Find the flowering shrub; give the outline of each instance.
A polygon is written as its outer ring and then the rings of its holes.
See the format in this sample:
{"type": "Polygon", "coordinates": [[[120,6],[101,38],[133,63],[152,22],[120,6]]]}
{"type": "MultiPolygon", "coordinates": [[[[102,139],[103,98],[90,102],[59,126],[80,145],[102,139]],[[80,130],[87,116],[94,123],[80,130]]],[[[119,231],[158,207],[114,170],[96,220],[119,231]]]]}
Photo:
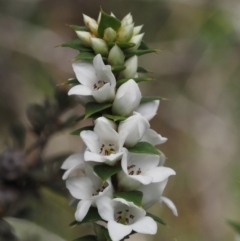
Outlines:
{"type": "Polygon", "coordinates": [[[69,91],[69,95],[77,95],[80,101],[85,107],[85,113],[84,118],[93,118],[93,125],[76,130],[72,134],[80,135],[86,147],[83,153],[75,154],[66,159],[62,166],[66,171],[63,176],[67,187],[74,199],[78,200],[73,225],[89,222],[94,222],[94,226],[96,235],[88,235],[77,240],[96,240],[100,241],[109,240],[117,241],[123,240],[133,233],[156,234],[157,230],[156,222],[165,223],[159,218],[145,211],[156,202],[165,202],[177,216],[175,205],[167,198],[161,196],[170,176],[175,175],[175,171],[170,168],[164,166],[165,158],[164,154],[154,146],[164,143],[167,139],[150,128],[149,122],[156,114],[161,98],[157,96],[143,97],[137,83],[152,79],[138,74],[148,74],[147,70],[138,66],[138,56],[157,51],[149,48],[142,40],[144,34],[140,33],[142,26],[134,26],[131,14],[126,15],[120,22],[113,14],[109,15],[101,11],[97,21],[83,14],[86,27],[71,25],[79,38],[64,44],[61,46],[75,48],[80,51],[72,65],[77,79],[68,79],[67,84],[73,85],[69,91]],[[103,221],[100,226],[96,221],[103,221]]]}

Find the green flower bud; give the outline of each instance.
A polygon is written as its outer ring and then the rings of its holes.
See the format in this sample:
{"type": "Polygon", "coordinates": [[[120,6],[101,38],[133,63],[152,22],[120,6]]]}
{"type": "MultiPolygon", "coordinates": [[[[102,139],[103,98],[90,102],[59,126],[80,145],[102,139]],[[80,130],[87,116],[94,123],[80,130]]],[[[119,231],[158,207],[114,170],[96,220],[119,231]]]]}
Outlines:
{"type": "Polygon", "coordinates": [[[101,54],[103,56],[107,56],[108,54],[108,47],[106,43],[103,39],[95,38],[91,38],[91,45],[96,54],[101,54]]]}
{"type": "Polygon", "coordinates": [[[135,45],[135,46],[126,50],[126,52],[129,52],[137,50],[141,43],[142,39],[144,35],[144,33],[140,34],[139,34],[132,37],[129,42],[132,43],[136,44],[135,45]]]}
{"type": "Polygon", "coordinates": [[[83,14],[83,17],[85,25],[89,28],[92,33],[97,36],[98,29],[98,25],[95,19],[92,18],[88,16],[83,14]]]}
{"type": "Polygon", "coordinates": [[[91,37],[92,37],[91,33],[84,31],[76,31],[77,36],[78,36],[83,43],[85,45],[90,47],[91,45],[91,37]]]}
{"type": "Polygon", "coordinates": [[[128,14],[123,18],[121,22],[122,24],[122,26],[128,25],[133,23],[133,19],[131,13],[128,14]]]}
{"type": "Polygon", "coordinates": [[[119,29],[117,37],[118,42],[127,42],[132,38],[133,34],[133,32],[134,24],[131,24],[123,26],[119,29]]]}
{"type": "Polygon", "coordinates": [[[122,50],[116,45],[114,47],[113,46],[109,52],[108,59],[108,63],[114,66],[121,65],[125,64],[124,63],[125,56],[122,50]]]}
{"type": "Polygon", "coordinates": [[[126,69],[121,72],[120,71],[119,78],[119,79],[126,78],[134,78],[137,72],[138,63],[138,59],[136,55],[134,55],[125,62],[126,69]]]}
{"type": "Polygon", "coordinates": [[[114,42],[116,39],[116,35],[117,35],[115,30],[114,30],[110,27],[106,29],[105,28],[103,39],[108,42],[114,42]]]}
{"type": "Polygon", "coordinates": [[[134,27],[133,34],[133,36],[138,35],[140,32],[143,26],[144,25],[142,25],[134,27]]]}

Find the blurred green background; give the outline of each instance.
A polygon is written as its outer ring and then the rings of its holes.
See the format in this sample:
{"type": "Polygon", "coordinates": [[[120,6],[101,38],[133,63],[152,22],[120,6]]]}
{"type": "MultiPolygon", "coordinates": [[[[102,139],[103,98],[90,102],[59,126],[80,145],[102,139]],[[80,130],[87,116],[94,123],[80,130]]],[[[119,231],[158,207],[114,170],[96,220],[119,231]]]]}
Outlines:
{"type": "MultiPolygon", "coordinates": [[[[157,204],[150,210],[164,219],[168,223],[167,227],[159,226],[157,236],[133,236],[130,240],[179,241],[227,241],[234,240],[235,233],[226,223],[226,219],[240,220],[240,135],[240,0],[234,0],[177,0],[114,0],[110,1],[96,0],[0,0],[0,7],[0,126],[1,135],[0,150],[4,149],[6,129],[9,123],[17,119],[29,126],[25,113],[27,106],[32,103],[42,103],[45,97],[53,98],[54,86],[74,76],[71,63],[77,52],[71,49],[53,48],[76,37],[74,32],[66,24],[83,25],[82,13],[97,18],[101,6],[105,12],[112,12],[120,19],[131,11],[136,25],[144,24],[145,41],[150,47],[161,49],[159,53],[140,57],[140,65],[151,71],[155,81],[140,84],[143,95],[161,95],[169,100],[161,102],[158,114],[151,122],[152,128],[168,138],[168,142],[160,147],[167,157],[166,165],[175,169],[178,175],[171,177],[164,194],[176,204],[180,216],[176,218],[166,206],[161,207],[157,204]]],[[[74,210],[68,207],[68,200],[52,191],[41,189],[42,198],[32,203],[33,209],[29,219],[66,240],[70,240],[87,231],[88,227],[70,229],[68,225],[74,218],[74,210]]],[[[53,136],[42,154],[46,158],[56,154],[81,151],[82,143],[78,137],[68,135],[69,129],[53,136]]],[[[27,143],[31,144],[34,138],[31,134],[27,134],[27,143]]],[[[78,105],[74,111],[79,114],[83,109],[78,105]]],[[[64,181],[58,185],[64,188],[64,181]]]]}

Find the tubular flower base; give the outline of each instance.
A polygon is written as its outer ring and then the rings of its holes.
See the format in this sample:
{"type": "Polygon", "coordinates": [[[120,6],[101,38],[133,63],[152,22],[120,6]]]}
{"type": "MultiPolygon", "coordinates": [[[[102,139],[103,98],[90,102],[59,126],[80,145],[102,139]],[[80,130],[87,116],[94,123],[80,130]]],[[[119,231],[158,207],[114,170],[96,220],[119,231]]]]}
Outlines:
{"type": "Polygon", "coordinates": [[[142,26],[134,26],[132,15],[128,14],[121,20],[117,19],[113,13],[109,15],[101,11],[97,20],[83,14],[85,26],[71,26],[76,32],[78,39],[69,42],[62,45],[64,47],[70,47],[80,51],[72,65],[77,79],[69,79],[67,83],[73,85],[69,91],[69,95],[77,95],[81,104],[85,107],[85,118],[93,118],[93,126],[84,127],[72,133],[78,133],[86,146],[83,152],[72,155],[66,159],[62,166],[65,171],[63,178],[66,182],[67,188],[72,196],[78,203],[75,214],[75,218],[77,223],[104,221],[106,225],[94,224],[96,235],[83,237],[78,240],[87,240],[91,236],[91,240],[106,241],[117,241],[124,240],[134,233],[157,234],[157,222],[164,223],[160,218],[146,212],[147,208],[158,202],[165,203],[177,217],[177,210],[173,202],[162,195],[170,176],[175,175],[175,171],[168,167],[163,166],[165,161],[165,155],[154,146],[166,143],[167,138],[163,137],[151,128],[149,121],[155,116],[162,98],[157,96],[143,97],[137,83],[151,79],[146,76],[139,76],[138,72],[149,73],[144,69],[138,66],[138,56],[144,54],[155,52],[153,49],[149,49],[142,39],[144,34],[140,33],[142,26]]]}

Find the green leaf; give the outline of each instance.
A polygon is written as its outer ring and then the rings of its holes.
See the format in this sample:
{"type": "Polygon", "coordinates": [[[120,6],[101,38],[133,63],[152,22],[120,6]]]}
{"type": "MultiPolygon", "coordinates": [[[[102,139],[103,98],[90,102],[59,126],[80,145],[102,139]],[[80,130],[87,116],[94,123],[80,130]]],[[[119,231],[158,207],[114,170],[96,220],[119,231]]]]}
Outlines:
{"type": "Polygon", "coordinates": [[[72,25],[66,25],[68,26],[75,30],[76,31],[85,31],[89,32],[90,31],[88,27],[84,26],[72,25]]]}
{"type": "Polygon", "coordinates": [[[111,68],[112,72],[117,73],[122,71],[126,69],[126,66],[122,65],[123,66],[112,66],[111,68]]]}
{"type": "Polygon", "coordinates": [[[94,126],[85,126],[87,127],[83,127],[74,131],[69,134],[71,135],[80,135],[81,132],[87,130],[93,130],[94,126]]]}
{"type": "Polygon", "coordinates": [[[234,222],[236,221],[227,220],[227,222],[239,235],[240,233],[240,223],[234,222]]]}
{"type": "Polygon", "coordinates": [[[139,206],[143,205],[142,204],[143,193],[139,191],[131,191],[127,192],[118,192],[113,195],[118,198],[122,198],[130,202],[132,202],[136,205],[139,206]]]}
{"type": "Polygon", "coordinates": [[[98,209],[94,207],[90,207],[90,208],[87,214],[84,219],[80,222],[76,221],[74,221],[68,226],[73,227],[74,227],[74,226],[82,224],[88,222],[93,222],[101,220],[104,221],[101,217],[98,212],[98,209]]]}
{"type": "Polygon", "coordinates": [[[87,52],[93,52],[93,50],[92,49],[85,46],[80,39],[75,39],[73,40],[72,40],[61,45],[59,46],[64,47],[69,47],[80,51],[87,52]]]}
{"type": "Polygon", "coordinates": [[[146,50],[138,50],[131,52],[130,52],[126,54],[126,58],[129,58],[135,55],[139,56],[151,53],[157,53],[158,51],[158,49],[148,49],[146,50]]]}
{"type": "Polygon", "coordinates": [[[146,96],[142,97],[140,104],[141,102],[141,104],[149,102],[156,100],[168,100],[166,98],[158,96],[146,96]]]}
{"type": "Polygon", "coordinates": [[[76,239],[72,240],[75,241],[98,241],[97,237],[93,235],[88,235],[86,236],[80,237],[76,239]]]}
{"type": "Polygon", "coordinates": [[[149,73],[149,71],[142,67],[138,67],[137,70],[137,72],[142,73],[149,73]]]}
{"type": "MultiPolygon", "coordinates": [[[[144,81],[148,81],[153,80],[152,78],[148,77],[139,77],[135,78],[131,78],[137,83],[144,81]]],[[[121,79],[117,81],[117,87],[121,86],[123,84],[129,80],[129,78],[123,78],[125,79],[121,79]]]]}
{"type": "Polygon", "coordinates": [[[149,143],[147,142],[138,142],[135,146],[128,148],[128,151],[134,153],[144,154],[161,155],[158,150],[159,149],[157,149],[149,143]]]}
{"type": "Polygon", "coordinates": [[[123,49],[127,49],[135,46],[135,43],[122,43],[114,42],[110,42],[108,43],[107,43],[110,48],[114,46],[115,45],[116,45],[120,48],[123,49]]]}
{"type": "Polygon", "coordinates": [[[110,103],[102,103],[90,102],[86,104],[85,109],[85,118],[88,118],[94,114],[98,113],[99,112],[107,109],[111,107],[113,105],[110,103]]]}
{"type": "Polygon", "coordinates": [[[149,48],[145,42],[143,41],[141,41],[141,43],[139,47],[140,50],[148,50],[149,48]]]}
{"type": "Polygon", "coordinates": [[[96,223],[93,223],[94,227],[94,230],[97,236],[98,240],[99,241],[112,241],[109,235],[108,229],[96,223]]]}
{"type": "Polygon", "coordinates": [[[64,123],[64,127],[67,127],[75,124],[79,121],[83,120],[85,116],[83,115],[79,116],[73,115],[74,116],[70,116],[64,123]]]}
{"type": "Polygon", "coordinates": [[[93,53],[87,52],[82,52],[76,56],[73,60],[73,61],[82,60],[88,61],[92,61],[95,56],[93,53]]]}
{"type": "Polygon", "coordinates": [[[166,223],[160,218],[152,214],[148,213],[145,215],[148,216],[152,218],[157,222],[163,225],[166,225],[166,223]]]}
{"type": "Polygon", "coordinates": [[[104,114],[103,116],[114,121],[114,122],[119,121],[123,121],[127,119],[127,117],[119,116],[112,115],[108,114],[104,114]]]}
{"type": "Polygon", "coordinates": [[[103,165],[98,165],[94,166],[94,170],[97,175],[105,182],[108,178],[112,176],[121,170],[122,170],[121,166],[120,165],[112,166],[110,166],[105,164],[103,165]]]}
{"type": "Polygon", "coordinates": [[[100,22],[98,28],[98,33],[99,37],[103,37],[105,29],[109,27],[110,27],[116,31],[121,27],[121,21],[114,17],[109,15],[102,11],[101,12],[101,17],[100,22]]]}

